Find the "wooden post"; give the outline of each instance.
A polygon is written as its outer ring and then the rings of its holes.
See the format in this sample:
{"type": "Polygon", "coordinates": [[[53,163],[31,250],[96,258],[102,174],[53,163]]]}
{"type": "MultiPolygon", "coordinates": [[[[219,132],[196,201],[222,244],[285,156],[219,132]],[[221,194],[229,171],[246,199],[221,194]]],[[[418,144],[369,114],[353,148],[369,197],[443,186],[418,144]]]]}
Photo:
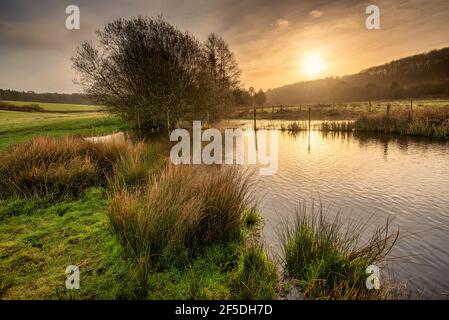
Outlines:
{"type": "Polygon", "coordinates": [[[256,108],[252,109],[254,110],[254,130],[256,131],[257,130],[256,117],[256,108]]]}
{"type": "Polygon", "coordinates": [[[369,100],[369,103],[368,112],[371,113],[372,107],[371,100],[369,100]]]}
{"type": "Polygon", "coordinates": [[[410,111],[413,111],[413,100],[411,100],[410,107],[410,111]]]}
{"type": "Polygon", "coordinates": [[[387,104],[386,117],[389,117],[390,116],[391,106],[390,104],[387,104]]]}
{"type": "Polygon", "coordinates": [[[311,130],[311,107],[309,107],[308,112],[308,126],[310,132],[311,130]]]}

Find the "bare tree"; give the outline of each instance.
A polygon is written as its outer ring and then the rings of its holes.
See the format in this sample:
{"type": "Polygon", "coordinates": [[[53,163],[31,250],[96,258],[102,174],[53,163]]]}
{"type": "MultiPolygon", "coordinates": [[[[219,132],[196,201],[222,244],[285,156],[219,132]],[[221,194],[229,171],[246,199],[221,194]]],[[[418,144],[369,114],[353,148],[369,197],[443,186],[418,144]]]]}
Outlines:
{"type": "Polygon", "coordinates": [[[202,110],[201,106],[205,101],[212,102],[205,96],[212,92],[209,65],[205,58],[201,44],[189,33],[183,32],[166,22],[160,17],[154,18],[140,17],[129,19],[119,19],[106,25],[103,30],[97,31],[98,42],[96,46],[89,41],[81,44],[72,60],[75,70],[79,73],[80,81],[86,92],[94,98],[96,102],[104,105],[108,111],[139,127],[161,127],[170,126],[196,108],[202,110]]]}

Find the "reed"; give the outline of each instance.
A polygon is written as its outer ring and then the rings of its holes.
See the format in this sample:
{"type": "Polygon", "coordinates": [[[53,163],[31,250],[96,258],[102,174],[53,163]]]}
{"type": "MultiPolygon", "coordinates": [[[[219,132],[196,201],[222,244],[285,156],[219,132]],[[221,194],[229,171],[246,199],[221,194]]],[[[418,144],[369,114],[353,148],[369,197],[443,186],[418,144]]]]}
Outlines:
{"type": "Polygon", "coordinates": [[[204,248],[216,243],[224,243],[239,240],[244,221],[242,216],[246,208],[250,207],[251,198],[248,187],[248,178],[235,168],[202,167],[184,166],[179,167],[168,165],[160,174],[150,177],[147,185],[133,190],[125,189],[115,192],[108,213],[110,223],[114,232],[122,245],[137,264],[143,289],[148,285],[148,275],[151,270],[161,270],[174,266],[180,266],[184,265],[204,248]]]}
{"type": "Polygon", "coordinates": [[[400,134],[406,135],[423,136],[432,138],[447,139],[449,138],[449,109],[424,109],[412,112],[410,111],[398,111],[392,112],[387,116],[382,114],[372,115],[366,114],[359,117],[354,123],[355,131],[376,132],[400,134]]]}
{"type": "Polygon", "coordinates": [[[306,299],[369,299],[390,298],[391,287],[384,282],[380,290],[368,290],[364,284],[367,276],[365,272],[367,267],[374,264],[378,266],[382,265],[398,238],[399,232],[390,232],[388,220],[385,226],[375,230],[368,241],[362,242],[361,237],[366,231],[367,224],[358,222],[348,223],[343,223],[338,214],[331,220],[322,206],[316,207],[313,203],[310,209],[303,202],[297,210],[292,224],[286,223],[280,231],[280,236],[283,252],[283,260],[286,275],[290,278],[295,279],[306,299]]]}

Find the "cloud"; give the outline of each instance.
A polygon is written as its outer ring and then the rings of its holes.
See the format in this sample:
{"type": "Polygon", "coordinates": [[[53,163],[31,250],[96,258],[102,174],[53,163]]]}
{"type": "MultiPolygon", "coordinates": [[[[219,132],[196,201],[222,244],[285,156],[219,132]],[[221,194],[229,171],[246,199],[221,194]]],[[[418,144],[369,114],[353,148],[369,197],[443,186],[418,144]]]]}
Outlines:
{"type": "Polygon", "coordinates": [[[320,18],[323,14],[323,12],[319,10],[313,10],[309,13],[310,17],[315,18],[313,19],[320,18]]]}
{"type": "Polygon", "coordinates": [[[289,21],[283,18],[279,18],[281,19],[276,20],[275,25],[276,28],[281,29],[285,28],[289,26],[289,21]]]}

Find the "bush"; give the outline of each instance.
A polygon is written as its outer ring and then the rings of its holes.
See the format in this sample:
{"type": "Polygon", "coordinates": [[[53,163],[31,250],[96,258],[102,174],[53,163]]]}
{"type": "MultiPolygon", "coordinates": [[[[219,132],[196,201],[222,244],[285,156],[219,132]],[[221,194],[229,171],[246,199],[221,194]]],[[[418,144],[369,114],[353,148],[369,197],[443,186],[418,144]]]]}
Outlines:
{"type": "MultiPolygon", "coordinates": [[[[297,210],[293,227],[286,223],[281,233],[281,239],[286,275],[297,280],[306,299],[361,299],[382,298],[387,294],[386,290],[367,290],[365,286],[366,275],[365,271],[368,266],[374,264],[380,265],[391,250],[397,240],[399,232],[390,234],[388,220],[385,227],[376,230],[371,238],[367,243],[360,245],[360,238],[365,229],[366,224],[352,223],[345,226],[338,215],[332,220],[328,220],[322,207],[308,209],[304,203],[297,210]]],[[[387,288],[384,283],[383,288],[387,288]]]]}

